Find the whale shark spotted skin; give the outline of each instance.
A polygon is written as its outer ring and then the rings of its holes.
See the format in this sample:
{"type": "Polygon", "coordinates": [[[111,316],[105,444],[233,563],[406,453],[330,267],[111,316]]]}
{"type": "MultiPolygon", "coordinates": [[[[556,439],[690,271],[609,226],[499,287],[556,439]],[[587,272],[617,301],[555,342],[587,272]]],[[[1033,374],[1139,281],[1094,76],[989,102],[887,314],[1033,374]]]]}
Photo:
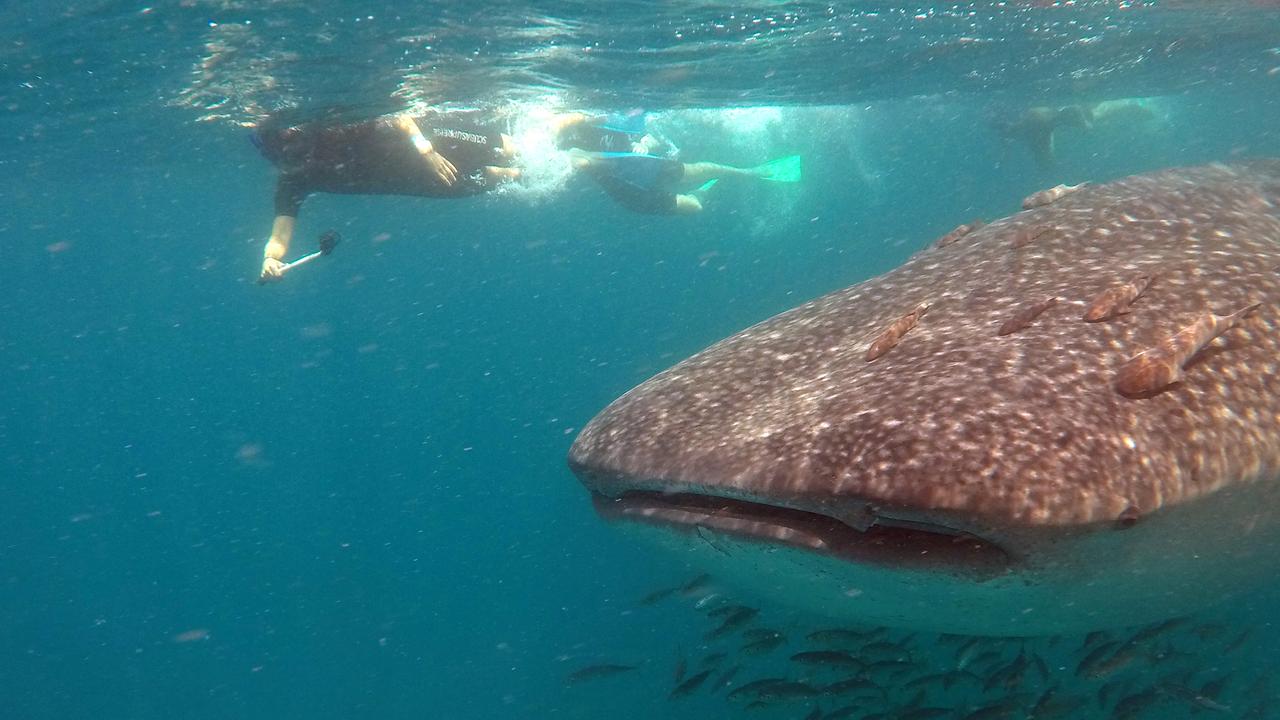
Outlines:
{"type": "Polygon", "coordinates": [[[594,418],[576,438],[568,459],[602,516],[722,573],[730,581],[825,614],[894,626],[988,634],[1035,634],[1119,626],[1182,614],[1248,588],[1280,568],[1280,181],[1280,161],[1264,161],[1169,170],[1087,185],[921,252],[893,271],[794,308],[713,345],[629,391],[594,418]],[[1171,366],[1164,385],[1118,384],[1117,373],[1145,352],[1176,346],[1190,325],[1236,314],[1189,351],[1159,356],[1171,366]],[[1136,301],[1101,322],[1085,322],[1084,315],[1099,294],[1140,277],[1155,278],[1136,301]]]}

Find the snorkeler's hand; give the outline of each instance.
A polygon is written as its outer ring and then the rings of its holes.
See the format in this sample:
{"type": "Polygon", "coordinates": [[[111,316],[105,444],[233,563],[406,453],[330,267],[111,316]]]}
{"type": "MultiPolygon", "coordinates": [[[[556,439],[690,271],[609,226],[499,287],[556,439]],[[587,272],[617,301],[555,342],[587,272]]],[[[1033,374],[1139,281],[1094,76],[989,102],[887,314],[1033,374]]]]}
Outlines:
{"type": "Polygon", "coordinates": [[[263,263],[258,283],[261,284],[280,281],[283,277],[285,265],[281,260],[271,257],[265,257],[263,263]]]}
{"type": "Polygon", "coordinates": [[[454,165],[438,152],[433,149],[422,154],[422,156],[433,173],[445,186],[451,186],[456,182],[457,176],[457,171],[454,165]]]}

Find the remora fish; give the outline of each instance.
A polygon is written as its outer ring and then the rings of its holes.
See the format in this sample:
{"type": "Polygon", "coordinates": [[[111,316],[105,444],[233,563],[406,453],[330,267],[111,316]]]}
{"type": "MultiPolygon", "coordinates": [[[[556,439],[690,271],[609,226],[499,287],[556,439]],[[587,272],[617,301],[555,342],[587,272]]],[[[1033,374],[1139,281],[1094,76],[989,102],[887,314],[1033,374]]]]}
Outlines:
{"type": "Polygon", "coordinates": [[[1087,183],[1082,183],[1072,186],[1062,184],[1034,193],[1023,200],[1022,205],[1023,209],[1032,209],[1048,205],[1087,186],[1087,183]]]}
{"type": "Polygon", "coordinates": [[[1130,313],[1130,305],[1143,294],[1152,282],[1152,275],[1141,275],[1127,283],[1109,288],[1092,301],[1083,317],[1086,322],[1098,322],[1111,319],[1120,315],[1130,313]]]}
{"type": "Polygon", "coordinates": [[[601,515],[723,573],[728,582],[858,623],[987,635],[1066,633],[1147,623],[1182,615],[1276,575],[1280,561],[1280,452],[1280,375],[1271,370],[1280,351],[1280,272],[1280,160],[1162,171],[1084,187],[1051,204],[991,223],[971,241],[924,251],[886,274],[797,307],[714,345],[628,392],[584,427],[568,458],[601,515]],[[1188,317],[1261,303],[1247,324],[1188,363],[1182,381],[1148,397],[1128,399],[1113,386],[1117,370],[1130,358],[1176,334],[1188,317]],[[1122,323],[1083,323],[1075,313],[1044,313],[1031,332],[995,338],[990,330],[1025,303],[1051,296],[1082,307],[1121,276],[1156,264],[1162,275],[1122,323]],[[867,363],[866,351],[890,320],[923,305],[931,308],[891,352],[867,363]],[[731,557],[708,548],[693,531],[705,526],[735,546],[731,557]],[[1030,224],[1051,229],[1032,244],[1014,250],[1010,240],[1030,224]]]}
{"type": "Polygon", "coordinates": [[[1184,366],[1211,342],[1226,332],[1239,326],[1243,319],[1258,309],[1260,303],[1253,303],[1229,315],[1221,316],[1206,312],[1194,322],[1162,341],[1159,345],[1143,351],[1122,366],[1116,374],[1115,387],[1120,393],[1130,396],[1139,396],[1145,393],[1157,392],[1182,379],[1184,366]]]}

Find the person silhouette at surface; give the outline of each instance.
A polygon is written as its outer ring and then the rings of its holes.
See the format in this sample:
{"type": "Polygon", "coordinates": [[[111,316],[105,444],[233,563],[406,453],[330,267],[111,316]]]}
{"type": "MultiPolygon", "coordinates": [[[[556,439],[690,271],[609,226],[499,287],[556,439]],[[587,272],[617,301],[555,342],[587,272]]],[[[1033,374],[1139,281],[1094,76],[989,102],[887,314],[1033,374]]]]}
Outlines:
{"type": "Polygon", "coordinates": [[[632,211],[645,214],[673,214],[686,215],[701,212],[706,195],[721,178],[734,177],[791,182],[799,180],[800,158],[793,156],[750,168],[743,168],[712,162],[684,162],[678,158],[679,151],[670,141],[647,128],[643,111],[620,115],[594,115],[571,113],[558,117],[555,129],[558,147],[570,151],[573,168],[588,175],[617,203],[632,211]]]}
{"type": "Polygon", "coordinates": [[[280,170],[274,194],[274,218],[269,241],[265,244],[259,282],[279,281],[284,275],[285,260],[303,202],[314,193],[406,195],[448,199],[479,195],[519,177],[513,142],[491,118],[478,113],[429,112],[418,116],[405,114],[352,123],[310,122],[287,126],[268,121],[256,129],[251,138],[262,154],[280,170]]]}

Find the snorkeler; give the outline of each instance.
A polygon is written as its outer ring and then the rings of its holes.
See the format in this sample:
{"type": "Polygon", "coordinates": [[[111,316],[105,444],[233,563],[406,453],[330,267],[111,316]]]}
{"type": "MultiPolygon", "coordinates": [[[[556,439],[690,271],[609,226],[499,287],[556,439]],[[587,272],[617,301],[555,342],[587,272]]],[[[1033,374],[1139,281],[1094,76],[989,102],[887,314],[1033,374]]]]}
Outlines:
{"type": "Polygon", "coordinates": [[[1061,129],[1074,128],[1094,135],[1119,131],[1142,135],[1159,131],[1166,120],[1157,98],[1125,97],[1090,103],[1077,103],[1060,107],[1042,106],[1032,107],[1011,118],[1003,111],[992,116],[991,125],[1006,142],[1021,141],[1027,143],[1039,168],[1043,170],[1051,169],[1056,159],[1055,132],[1061,129]]]}
{"type": "Polygon", "coordinates": [[[570,150],[573,167],[586,173],[612,198],[622,206],[639,213],[652,214],[690,214],[702,211],[705,194],[723,177],[741,177],[779,182],[796,182],[801,178],[800,156],[791,156],[750,168],[742,168],[711,162],[683,162],[677,158],[678,150],[670,141],[647,128],[644,113],[636,112],[625,115],[594,116],[578,113],[561,116],[556,125],[557,144],[562,149],[570,150]]]}
{"type": "Polygon", "coordinates": [[[1029,108],[1012,118],[1003,113],[992,116],[990,123],[1003,140],[1026,142],[1037,164],[1042,170],[1051,168],[1055,161],[1055,131],[1065,127],[1087,129],[1091,127],[1093,119],[1089,108],[1079,105],[1070,105],[1061,107],[1040,106],[1029,108]]]}
{"type": "Polygon", "coordinates": [[[281,127],[268,122],[254,131],[253,143],[280,170],[274,197],[275,217],[261,268],[259,282],[278,281],[289,268],[284,262],[302,203],[312,193],[411,195],[438,198],[460,198],[480,194],[519,177],[519,170],[512,166],[515,150],[511,138],[495,127],[491,120],[468,113],[431,113],[421,116],[402,115],[355,123],[339,124],[317,122],[281,127]]]}

